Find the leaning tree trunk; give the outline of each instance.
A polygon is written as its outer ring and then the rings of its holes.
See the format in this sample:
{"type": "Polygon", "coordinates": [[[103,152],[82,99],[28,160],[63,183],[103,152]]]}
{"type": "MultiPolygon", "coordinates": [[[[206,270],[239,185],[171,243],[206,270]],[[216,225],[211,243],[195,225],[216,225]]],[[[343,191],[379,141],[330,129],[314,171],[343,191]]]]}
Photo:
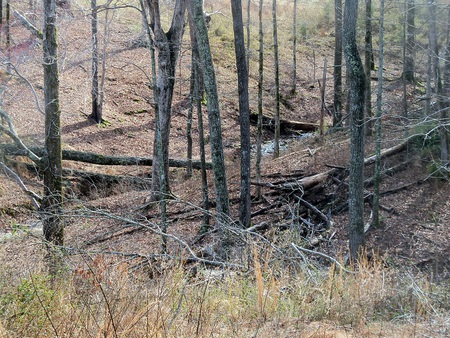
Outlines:
{"type": "Polygon", "coordinates": [[[357,260],[361,248],[364,244],[364,198],[363,194],[364,188],[364,144],[365,140],[364,123],[364,111],[365,77],[364,68],[358,51],[358,47],[356,41],[356,28],[358,9],[358,0],[347,0],[345,3],[344,16],[344,50],[350,83],[350,131],[351,135],[349,177],[349,225],[350,255],[353,260],[357,260]]]}
{"type": "Polygon", "coordinates": [[[230,234],[226,229],[229,219],[229,201],[226,177],[225,164],[223,149],[221,121],[217,88],[214,68],[210,48],[207,28],[204,18],[202,4],[202,0],[191,0],[191,10],[195,25],[195,31],[203,73],[203,78],[206,92],[210,134],[211,153],[216,197],[216,206],[218,214],[217,225],[220,237],[222,254],[227,255],[231,240],[230,234]]]}
{"type": "Polygon", "coordinates": [[[251,216],[251,206],[250,183],[251,164],[250,162],[251,156],[250,152],[251,148],[250,141],[250,114],[248,88],[248,68],[246,63],[246,59],[241,0],[232,0],[231,2],[233,21],[236,63],[238,78],[239,110],[240,131],[241,145],[241,154],[240,199],[240,204],[239,211],[241,224],[246,228],[250,226],[251,216]]]}
{"type": "MultiPolygon", "coordinates": [[[[43,225],[44,238],[49,243],[58,246],[62,246],[64,239],[64,224],[62,214],[62,203],[63,199],[62,190],[62,159],[61,136],[60,120],[59,91],[59,82],[57,44],[56,17],[56,5],[55,0],[44,0],[44,26],[43,47],[44,89],[45,111],[45,143],[46,153],[43,164],[44,172],[44,197],[42,205],[43,225]]],[[[50,272],[53,274],[59,270],[57,252],[49,245],[49,254],[50,272]]]]}
{"type": "Polygon", "coordinates": [[[342,60],[343,62],[342,53],[342,0],[335,0],[335,40],[334,63],[334,73],[333,77],[334,81],[334,105],[333,126],[338,127],[342,126],[342,60]]]}

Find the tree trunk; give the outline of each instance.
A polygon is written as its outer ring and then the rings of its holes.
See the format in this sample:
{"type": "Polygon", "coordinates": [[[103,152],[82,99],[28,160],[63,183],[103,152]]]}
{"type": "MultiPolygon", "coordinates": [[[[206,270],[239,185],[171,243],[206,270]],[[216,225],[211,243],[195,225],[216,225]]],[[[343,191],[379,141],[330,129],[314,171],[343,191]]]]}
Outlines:
{"type": "Polygon", "coordinates": [[[154,155],[155,162],[153,166],[152,177],[152,200],[157,200],[161,197],[160,193],[169,192],[168,169],[171,111],[175,78],[176,65],[184,26],[184,17],[187,4],[187,0],[177,0],[175,4],[171,25],[168,32],[166,34],[162,27],[160,17],[159,1],[155,1],[147,0],[151,22],[151,28],[153,31],[155,42],[155,47],[158,51],[158,76],[156,85],[157,87],[157,109],[155,112],[156,127],[154,143],[154,155]],[[160,174],[160,166],[162,170],[163,175],[160,174]]]}
{"type": "Polygon", "coordinates": [[[297,74],[297,59],[296,55],[297,51],[297,0],[294,0],[294,4],[293,23],[293,73],[292,86],[291,93],[293,96],[296,92],[297,74]]]}
{"type": "MultiPolygon", "coordinates": [[[[441,112],[440,117],[440,126],[439,128],[441,144],[441,160],[442,170],[443,174],[447,176],[450,168],[449,163],[449,130],[450,124],[448,120],[450,105],[450,21],[447,21],[446,44],[445,49],[444,55],[444,59],[443,80],[444,84],[440,94],[440,102],[441,100],[440,108],[441,112]]],[[[450,20],[450,5],[447,10],[448,10],[448,20],[450,20]]]]}
{"type": "Polygon", "coordinates": [[[275,92],[275,128],[274,145],[274,149],[273,158],[279,158],[279,154],[280,130],[280,94],[279,71],[279,66],[278,45],[277,22],[277,4],[276,0],[273,0],[272,12],[273,20],[273,38],[274,58],[275,92]]]}
{"type": "MultiPolygon", "coordinates": [[[[55,0],[44,0],[44,30],[43,47],[44,89],[45,111],[45,144],[46,152],[43,165],[44,171],[44,199],[42,205],[43,227],[44,238],[47,242],[57,246],[63,245],[64,237],[64,223],[62,213],[62,204],[63,200],[62,187],[62,156],[61,143],[59,89],[58,54],[56,23],[56,5],[55,0]]],[[[49,247],[50,273],[55,274],[59,268],[57,254],[54,249],[49,247]]]]}
{"type": "Polygon", "coordinates": [[[210,140],[212,156],[212,162],[214,177],[214,182],[216,197],[216,206],[218,214],[217,225],[221,242],[222,253],[226,255],[232,239],[226,229],[229,217],[229,202],[223,148],[221,121],[218,96],[215,74],[210,48],[208,34],[202,8],[202,0],[191,0],[191,8],[195,24],[195,31],[203,73],[203,77],[207,98],[207,104],[210,134],[210,140]]]}
{"type": "Polygon", "coordinates": [[[334,63],[334,73],[333,77],[334,83],[334,105],[333,126],[338,127],[342,127],[342,60],[342,4],[342,0],[335,0],[335,40],[334,63]]]}
{"type": "Polygon", "coordinates": [[[245,44],[244,37],[242,11],[242,5],[241,0],[231,0],[236,60],[236,65],[238,76],[239,110],[240,129],[241,147],[240,146],[241,156],[240,201],[239,213],[241,224],[246,228],[250,226],[251,208],[250,181],[251,166],[250,161],[251,154],[250,135],[250,115],[248,89],[248,68],[246,62],[245,44]]]}
{"type": "Polygon", "coordinates": [[[356,28],[358,9],[358,0],[347,0],[345,3],[344,16],[344,48],[347,67],[349,73],[350,85],[350,124],[351,140],[349,176],[349,225],[350,255],[353,260],[357,260],[361,248],[364,244],[364,198],[363,194],[364,188],[364,121],[365,123],[364,112],[365,78],[364,68],[358,50],[356,39],[356,28]]]}
{"type": "Polygon", "coordinates": [[[376,158],[375,165],[373,198],[372,225],[375,229],[380,226],[379,215],[379,205],[381,174],[381,153],[382,131],[382,103],[383,83],[384,41],[384,0],[381,0],[380,5],[379,34],[379,55],[378,76],[377,99],[376,124],[375,128],[376,132],[376,158]]]}
{"type": "Polygon", "coordinates": [[[366,80],[365,103],[365,112],[367,120],[366,125],[366,134],[371,136],[373,132],[372,111],[372,105],[371,101],[372,97],[371,92],[371,71],[374,67],[373,65],[372,30],[372,0],[365,0],[366,4],[365,11],[366,17],[365,24],[366,28],[365,41],[365,76],[366,80]]]}
{"type": "Polygon", "coordinates": [[[405,51],[404,74],[404,79],[408,82],[414,82],[415,65],[414,62],[415,36],[415,0],[407,0],[406,9],[406,32],[405,51]]]}
{"type": "MultiPolygon", "coordinates": [[[[257,139],[256,162],[256,181],[259,182],[261,181],[261,173],[262,141],[262,134],[263,102],[263,80],[264,58],[264,44],[263,23],[262,16],[263,0],[259,0],[259,9],[258,13],[259,19],[259,64],[258,71],[259,75],[258,80],[258,109],[257,132],[257,139]]],[[[262,196],[261,187],[257,186],[256,192],[256,196],[257,200],[261,200],[262,196]]]]}
{"type": "Polygon", "coordinates": [[[92,109],[91,113],[89,117],[93,119],[97,123],[102,123],[102,106],[99,99],[99,90],[98,67],[99,63],[98,42],[98,15],[97,0],[91,0],[91,14],[92,48],[92,87],[91,91],[92,101],[92,109]]]}

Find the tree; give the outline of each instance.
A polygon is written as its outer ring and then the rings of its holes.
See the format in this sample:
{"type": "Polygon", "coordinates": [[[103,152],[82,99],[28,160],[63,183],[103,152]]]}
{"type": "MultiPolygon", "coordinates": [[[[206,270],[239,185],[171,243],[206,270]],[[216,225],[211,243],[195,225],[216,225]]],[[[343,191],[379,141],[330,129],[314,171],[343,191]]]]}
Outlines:
{"type": "MultiPolygon", "coordinates": [[[[258,65],[259,63],[258,72],[259,73],[258,80],[258,110],[257,133],[257,140],[256,163],[256,181],[259,182],[261,181],[261,161],[262,153],[261,149],[262,143],[262,137],[263,103],[263,81],[264,59],[264,41],[263,22],[262,18],[263,0],[259,0],[259,9],[258,13],[259,19],[259,56],[258,65]]],[[[259,201],[262,197],[261,186],[257,185],[256,196],[259,201]]]]}
{"type": "Polygon", "coordinates": [[[241,149],[241,169],[240,192],[240,209],[239,207],[240,221],[244,227],[249,227],[251,219],[250,170],[251,172],[250,159],[251,152],[250,137],[250,118],[248,88],[248,69],[246,59],[242,12],[242,5],[241,0],[232,0],[231,3],[233,22],[234,37],[236,61],[236,65],[238,76],[239,110],[241,149]]]}
{"type": "Polygon", "coordinates": [[[414,82],[415,65],[414,61],[415,39],[415,0],[407,0],[406,7],[406,23],[405,21],[406,29],[406,40],[404,44],[405,55],[403,75],[405,81],[410,82],[414,82]]]}
{"type": "Polygon", "coordinates": [[[378,77],[377,99],[376,122],[375,126],[376,134],[376,157],[375,164],[373,200],[372,226],[375,228],[379,227],[380,223],[379,216],[379,190],[381,178],[381,152],[382,130],[382,104],[383,82],[384,48],[384,0],[380,0],[379,37],[379,54],[378,77]]]}
{"type": "Polygon", "coordinates": [[[334,105],[333,126],[338,127],[342,126],[342,58],[342,0],[335,0],[335,37],[334,60],[334,73],[333,77],[334,83],[334,105]]]}
{"type": "Polygon", "coordinates": [[[349,76],[350,86],[350,138],[351,146],[350,144],[349,187],[349,231],[350,255],[353,260],[357,260],[359,251],[364,244],[364,198],[363,194],[364,188],[364,150],[365,136],[364,125],[365,119],[364,115],[365,75],[364,68],[358,50],[356,39],[356,28],[358,9],[358,0],[348,0],[345,2],[344,15],[344,52],[349,76]]]}
{"type": "Polygon", "coordinates": [[[99,93],[98,66],[99,62],[98,45],[98,15],[97,0],[91,0],[91,26],[92,36],[91,34],[92,42],[92,87],[91,91],[92,99],[92,110],[90,116],[96,123],[102,123],[102,106],[99,93]]]}
{"type": "Polygon", "coordinates": [[[297,0],[294,0],[294,4],[293,23],[293,74],[291,94],[294,95],[296,92],[297,72],[297,42],[297,0]]]}
{"type": "Polygon", "coordinates": [[[212,161],[216,199],[216,207],[218,214],[217,225],[221,242],[222,254],[226,255],[228,248],[231,243],[231,239],[225,228],[229,217],[229,201],[226,176],[223,148],[221,122],[218,95],[217,86],[210,48],[207,28],[203,13],[203,0],[192,0],[190,8],[195,25],[195,31],[203,73],[204,82],[207,99],[207,104],[210,134],[210,140],[212,156],[212,161]]]}
{"type": "Polygon", "coordinates": [[[150,27],[153,32],[154,38],[154,45],[158,52],[158,73],[156,87],[157,85],[157,108],[155,112],[156,130],[154,140],[154,155],[155,161],[152,171],[152,200],[159,200],[166,192],[170,191],[168,177],[168,167],[171,112],[175,77],[176,65],[185,21],[184,18],[187,5],[187,0],[176,0],[171,25],[168,31],[164,32],[161,21],[159,1],[155,0],[147,0],[151,22],[150,27]]]}
{"type": "MultiPolygon", "coordinates": [[[[43,160],[44,178],[44,197],[42,205],[43,227],[44,238],[49,243],[59,246],[63,245],[64,237],[64,223],[62,215],[62,204],[63,200],[62,187],[62,158],[61,139],[59,89],[58,52],[56,22],[56,5],[55,0],[44,0],[44,25],[43,48],[44,88],[45,112],[45,143],[46,153],[43,160]]],[[[49,245],[50,272],[55,273],[58,268],[54,250],[49,245]]]]}
{"type": "Polygon", "coordinates": [[[365,24],[366,28],[365,41],[365,77],[366,81],[365,102],[365,112],[367,119],[366,127],[366,131],[367,135],[371,135],[373,131],[372,114],[372,106],[371,102],[372,98],[371,91],[371,72],[374,68],[373,59],[372,36],[372,0],[365,0],[366,6],[366,12],[365,10],[366,17],[365,24]]]}
{"type": "Polygon", "coordinates": [[[278,159],[279,155],[279,151],[280,147],[279,143],[280,139],[280,95],[279,72],[279,63],[278,50],[277,15],[277,4],[276,0],[273,0],[272,6],[273,26],[273,37],[274,59],[275,85],[275,118],[274,116],[275,124],[274,151],[273,157],[278,159]]]}

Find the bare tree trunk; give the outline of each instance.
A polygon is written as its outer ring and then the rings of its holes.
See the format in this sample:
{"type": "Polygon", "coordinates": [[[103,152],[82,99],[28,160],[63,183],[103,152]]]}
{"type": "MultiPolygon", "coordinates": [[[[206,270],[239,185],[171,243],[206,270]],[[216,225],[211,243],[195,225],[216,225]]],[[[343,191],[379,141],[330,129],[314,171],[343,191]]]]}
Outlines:
{"type": "Polygon", "coordinates": [[[344,48],[347,67],[349,73],[350,85],[350,123],[351,141],[349,175],[349,223],[350,255],[353,260],[357,260],[361,248],[364,244],[364,198],[363,194],[364,188],[364,147],[365,139],[364,124],[365,120],[364,111],[365,79],[364,68],[358,50],[356,40],[356,26],[358,10],[358,0],[347,0],[345,3],[344,16],[344,48]]]}
{"type": "MultiPolygon", "coordinates": [[[[258,13],[259,17],[259,64],[258,71],[259,75],[258,80],[258,110],[257,133],[257,139],[256,162],[256,181],[259,182],[261,181],[261,161],[262,153],[261,149],[262,143],[262,131],[263,109],[263,80],[264,58],[264,42],[263,25],[262,16],[263,0],[259,0],[259,9],[258,13]]],[[[256,196],[257,200],[261,200],[262,197],[261,186],[257,186],[256,191],[256,196]]]]}
{"type": "Polygon", "coordinates": [[[216,206],[218,214],[218,223],[217,225],[221,242],[222,255],[227,255],[228,249],[232,240],[229,232],[225,229],[228,223],[229,213],[229,201],[226,176],[222,137],[221,121],[218,96],[214,67],[211,54],[207,29],[203,13],[202,0],[191,0],[191,9],[195,24],[195,31],[203,73],[203,77],[207,98],[207,103],[209,122],[211,151],[212,153],[212,160],[216,198],[216,206]]]}
{"type": "Polygon", "coordinates": [[[449,172],[450,167],[449,164],[449,133],[450,124],[448,120],[450,105],[450,20],[450,6],[448,6],[448,16],[446,38],[446,43],[444,55],[444,74],[443,79],[444,84],[440,94],[441,105],[440,106],[441,111],[440,118],[440,128],[439,128],[441,143],[441,164],[443,168],[442,171],[444,174],[449,172]]]}
{"type": "Polygon", "coordinates": [[[343,62],[342,53],[342,0],[335,0],[335,42],[334,65],[334,73],[333,77],[334,81],[334,105],[333,126],[338,127],[342,126],[342,60],[343,62]]]}
{"type": "Polygon", "coordinates": [[[247,13],[246,32],[247,37],[246,46],[246,57],[247,71],[249,74],[250,68],[250,47],[251,37],[250,33],[251,13],[251,0],[248,0],[247,5],[247,13]]]}
{"type": "Polygon", "coordinates": [[[371,101],[372,97],[371,90],[371,70],[374,68],[373,65],[372,34],[372,0],[365,0],[366,5],[365,10],[366,17],[365,23],[366,27],[365,42],[365,76],[366,80],[365,103],[365,112],[367,120],[366,125],[366,135],[372,135],[373,131],[373,124],[372,119],[373,115],[372,110],[372,105],[371,101]]]}
{"type": "Polygon", "coordinates": [[[380,5],[379,34],[379,55],[378,76],[377,99],[376,124],[376,150],[375,155],[376,157],[375,164],[373,201],[372,226],[376,228],[380,226],[379,213],[380,183],[381,179],[381,153],[382,131],[382,105],[383,83],[384,41],[384,0],[381,0],[380,5]]]}
{"type": "Polygon", "coordinates": [[[414,56],[415,44],[415,0],[407,0],[406,7],[406,35],[405,48],[404,73],[404,77],[407,82],[414,82],[415,74],[414,76],[415,70],[414,56]]]}
{"type": "MultiPolygon", "coordinates": [[[[46,153],[43,166],[44,170],[44,199],[42,204],[43,226],[44,237],[46,241],[52,245],[61,246],[64,240],[64,222],[62,214],[62,204],[63,200],[62,187],[62,155],[60,122],[59,89],[58,54],[56,23],[56,5],[55,0],[44,0],[44,29],[43,48],[44,88],[45,110],[45,143],[46,153]]],[[[51,274],[55,274],[60,269],[58,254],[52,246],[48,246],[49,250],[49,269],[51,274]]]]}
{"type": "Polygon", "coordinates": [[[91,14],[92,48],[92,87],[91,91],[92,101],[92,109],[91,113],[89,117],[93,119],[97,123],[102,123],[102,106],[99,99],[99,89],[98,70],[99,64],[98,41],[98,15],[97,0],[91,0],[91,14]]]}
{"type": "Polygon", "coordinates": [[[297,76],[297,59],[296,55],[297,51],[297,0],[294,0],[294,4],[293,23],[293,75],[292,84],[291,95],[294,95],[296,92],[297,76]]]}
{"type": "Polygon", "coordinates": [[[276,0],[273,0],[272,12],[273,20],[273,30],[274,58],[275,80],[275,117],[274,115],[275,123],[274,150],[273,157],[278,159],[279,155],[280,144],[279,146],[280,138],[280,95],[279,72],[279,63],[278,48],[277,17],[277,4],[276,0]]]}
{"type": "Polygon", "coordinates": [[[157,87],[157,109],[155,113],[157,121],[154,144],[155,161],[152,172],[152,200],[156,200],[161,197],[160,192],[170,192],[168,177],[168,164],[170,132],[171,110],[175,78],[176,65],[184,26],[184,17],[187,4],[187,0],[177,0],[175,4],[171,25],[167,33],[163,29],[161,24],[160,15],[159,1],[155,1],[147,0],[151,22],[151,28],[153,32],[155,40],[155,46],[158,51],[158,77],[156,85],[157,87]],[[163,176],[159,175],[159,168],[162,167],[164,172],[163,176]],[[164,183],[160,180],[164,177],[164,183]]]}
{"type": "Polygon", "coordinates": [[[236,60],[236,65],[238,76],[239,110],[241,149],[241,165],[240,192],[240,204],[239,211],[241,224],[246,228],[250,226],[251,216],[251,198],[250,191],[251,165],[250,161],[251,157],[250,150],[251,150],[250,139],[250,115],[248,89],[248,68],[246,62],[245,44],[244,37],[242,11],[242,5],[241,0],[231,0],[236,60]]]}

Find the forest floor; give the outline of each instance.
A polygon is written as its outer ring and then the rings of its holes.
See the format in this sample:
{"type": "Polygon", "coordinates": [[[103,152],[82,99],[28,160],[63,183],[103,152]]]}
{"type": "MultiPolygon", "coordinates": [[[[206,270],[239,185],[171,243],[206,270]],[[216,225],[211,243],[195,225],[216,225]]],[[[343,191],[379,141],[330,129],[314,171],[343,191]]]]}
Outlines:
{"type": "MultiPolygon", "coordinates": [[[[152,106],[150,55],[149,50],[135,46],[142,32],[132,20],[122,16],[119,23],[113,22],[109,28],[115,33],[109,36],[103,116],[107,122],[99,126],[87,118],[90,112],[90,27],[82,13],[75,12],[75,17],[60,18],[61,109],[63,148],[120,156],[152,156],[154,128],[154,114],[152,106]]],[[[431,282],[449,286],[450,270],[450,183],[433,177],[430,171],[431,154],[412,145],[406,150],[382,162],[386,168],[408,161],[403,170],[383,178],[381,191],[396,190],[381,197],[381,227],[367,231],[367,251],[379,256],[386,265],[428,276],[431,282]]],[[[148,201],[149,189],[127,185],[95,186],[71,177],[66,182],[66,208],[68,215],[65,241],[69,247],[92,252],[118,252],[144,256],[160,252],[160,237],[145,229],[130,228],[121,218],[158,222],[157,208],[147,211],[140,209],[148,201]],[[88,209],[98,212],[77,217],[79,211],[88,209]],[[114,216],[103,217],[106,212],[114,216]]],[[[286,137],[283,141],[283,151],[279,158],[273,159],[270,151],[273,135],[269,130],[264,133],[265,153],[262,164],[262,180],[267,183],[285,180],[291,175],[301,171],[304,177],[329,170],[330,166],[349,167],[349,133],[345,130],[329,132],[322,138],[315,133],[286,137]]],[[[0,175],[0,217],[1,265],[13,275],[24,276],[23,267],[31,268],[41,260],[39,217],[15,182],[6,176],[0,175]]],[[[212,46],[219,88],[226,164],[232,219],[238,219],[239,171],[239,128],[234,57],[221,47],[232,42],[218,36],[220,27],[214,28],[214,16],[212,46]]],[[[289,58],[282,65],[282,115],[285,119],[314,123],[319,122],[321,103],[318,81],[321,77],[323,58],[330,54],[330,48],[325,45],[315,45],[314,61],[307,46],[299,61],[297,91],[295,95],[289,95],[290,83],[289,58]]],[[[201,206],[202,197],[200,172],[195,170],[190,179],[182,167],[169,171],[172,194],[178,198],[168,204],[169,232],[200,250],[214,241],[213,235],[196,242],[201,223],[201,206]]],[[[43,145],[44,118],[37,110],[33,95],[27,84],[15,75],[10,76],[1,69],[3,109],[10,114],[17,132],[28,145],[43,145]]],[[[186,158],[186,119],[189,106],[189,40],[185,38],[176,82],[171,128],[170,158],[186,158]]],[[[401,85],[396,85],[401,67],[397,59],[387,61],[385,101],[390,108],[384,117],[383,149],[404,141],[405,135],[401,114],[401,85]]],[[[334,257],[345,256],[348,244],[346,210],[331,215],[333,223],[332,235],[320,241],[313,248],[334,257]]],[[[35,86],[38,96],[42,98],[42,70],[40,66],[41,51],[39,45],[25,51],[15,51],[12,57],[17,70],[35,86]]],[[[137,176],[149,180],[152,167],[104,167],[65,161],[64,167],[109,174],[137,176]]],[[[279,224],[290,224],[289,205],[253,217],[252,224],[268,223],[279,242],[292,232],[275,231],[279,224]]],[[[264,111],[270,116],[273,109],[273,82],[270,78],[271,70],[266,71],[264,111]]],[[[28,187],[37,192],[41,191],[41,182],[19,164],[16,168],[28,187]]],[[[435,330],[418,328],[417,336],[446,336],[449,332],[447,317],[435,330]]],[[[250,91],[252,111],[256,111],[257,66],[254,60],[251,65],[250,91]]],[[[30,34],[17,22],[11,27],[15,46],[26,42],[30,34]]],[[[271,206],[271,189],[263,187],[264,202],[253,202],[252,213],[271,206]]],[[[332,324],[323,337],[351,337],[347,330],[336,330],[332,324]]],[[[327,77],[326,103],[332,102],[332,73],[330,68],[327,77]]],[[[367,137],[366,157],[373,155],[375,143],[373,137],[367,137]]],[[[169,241],[169,253],[179,252],[178,243],[169,241]]],[[[211,201],[214,197],[213,180],[208,173],[211,201]]],[[[252,126],[252,144],[256,144],[256,127],[252,126]]],[[[193,133],[194,145],[198,145],[198,133],[195,127],[193,133]]],[[[370,220],[370,205],[366,203],[366,221],[370,220]]],[[[194,146],[193,158],[199,159],[198,147],[194,146]]],[[[373,167],[366,168],[367,177],[373,176],[373,167]]],[[[380,336],[389,336],[386,326],[380,336]]],[[[415,88],[408,88],[409,95],[414,95],[415,88]]],[[[310,325],[312,338],[316,323],[310,325]]],[[[203,120],[207,122],[207,113],[204,107],[203,120]]],[[[2,135],[2,143],[10,142],[2,135]]],[[[251,186],[254,197],[256,186],[251,186]]],[[[79,263],[74,257],[72,265],[79,263]]],[[[193,124],[198,124],[195,114],[193,124]]],[[[418,109],[412,102],[411,109],[418,109]]],[[[416,336],[406,332],[404,336],[416,336]]],[[[326,266],[329,262],[319,261],[326,266]]]]}

